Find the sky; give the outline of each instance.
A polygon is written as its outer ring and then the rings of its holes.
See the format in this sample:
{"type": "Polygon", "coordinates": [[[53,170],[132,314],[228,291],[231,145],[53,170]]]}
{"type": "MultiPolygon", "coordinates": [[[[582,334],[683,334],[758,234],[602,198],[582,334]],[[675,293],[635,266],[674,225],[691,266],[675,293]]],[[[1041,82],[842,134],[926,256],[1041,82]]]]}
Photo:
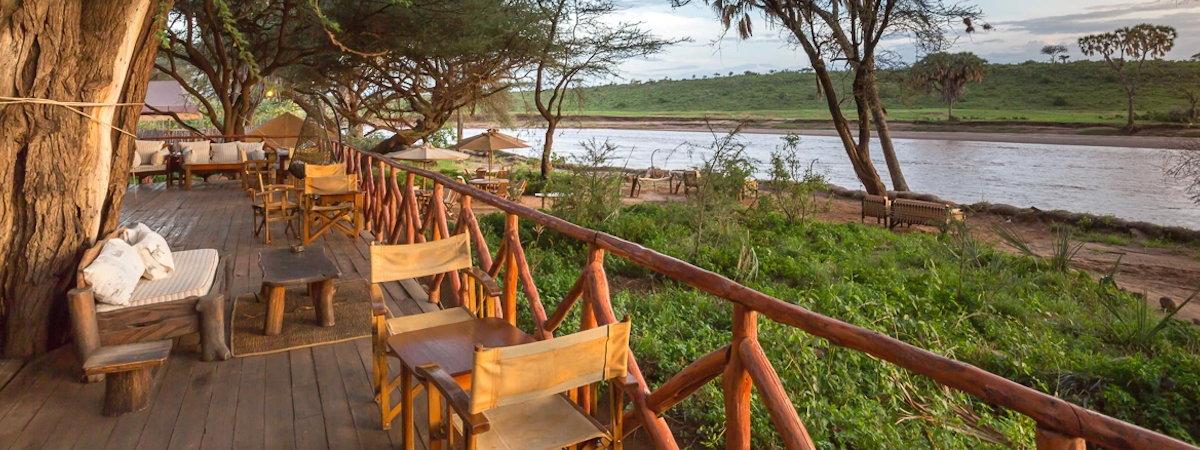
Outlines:
{"type": "MultiPolygon", "coordinates": [[[[1083,58],[1074,42],[1080,36],[1146,22],[1173,26],[1180,32],[1174,50],[1166,56],[1171,59],[1185,59],[1200,52],[1200,0],[979,0],[962,2],[980,7],[994,30],[972,34],[958,33],[952,51],[970,51],[993,63],[1014,63],[1045,58],[1038,53],[1043,45],[1062,44],[1068,46],[1072,60],[1083,58]]],[[[780,31],[769,29],[761,19],[755,23],[755,35],[746,41],[738,38],[735,32],[725,33],[713,12],[700,0],[694,0],[687,6],[672,8],[669,0],[615,0],[622,8],[610,21],[639,23],[659,37],[692,40],[674,46],[665,52],[646,59],[629,60],[621,68],[622,81],[670,78],[675,79],[732,72],[781,70],[808,67],[807,60],[799,49],[792,48],[780,31]]],[[[909,62],[919,57],[916,50],[906,39],[896,37],[885,40],[884,46],[909,62]]]]}

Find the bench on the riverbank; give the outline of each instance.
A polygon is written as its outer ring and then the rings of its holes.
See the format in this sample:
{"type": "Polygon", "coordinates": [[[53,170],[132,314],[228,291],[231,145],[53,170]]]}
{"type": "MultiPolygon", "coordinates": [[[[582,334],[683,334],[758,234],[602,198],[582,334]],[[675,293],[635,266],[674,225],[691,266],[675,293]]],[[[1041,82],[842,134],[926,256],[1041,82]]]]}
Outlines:
{"type": "Polygon", "coordinates": [[[961,209],[944,203],[899,198],[892,201],[890,207],[890,219],[887,227],[894,228],[900,225],[925,225],[938,227],[943,229],[955,222],[963,221],[964,217],[961,209]]]}
{"type": "Polygon", "coordinates": [[[862,197],[861,202],[861,212],[860,221],[865,222],[865,217],[871,217],[876,219],[877,223],[889,228],[890,218],[891,200],[885,196],[867,194],[862,197]]]}

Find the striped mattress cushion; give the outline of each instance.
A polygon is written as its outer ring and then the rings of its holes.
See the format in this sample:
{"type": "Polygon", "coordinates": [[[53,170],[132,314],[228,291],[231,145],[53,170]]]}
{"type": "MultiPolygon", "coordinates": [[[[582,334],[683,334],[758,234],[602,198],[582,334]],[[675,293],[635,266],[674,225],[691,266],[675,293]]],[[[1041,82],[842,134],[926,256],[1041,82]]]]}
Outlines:
{"type": "Polygon", "coordinates": [[[107,312],[129,307],[149,305],[206,295],[212,286],[219,260],[218,252],[214,249],[198,249],[185,251],[173,252],[175,269],[170,277],[158,280],[140,280],[135,288],[129,305],[123,306],[97,303],[97,312],[107,312]]]}

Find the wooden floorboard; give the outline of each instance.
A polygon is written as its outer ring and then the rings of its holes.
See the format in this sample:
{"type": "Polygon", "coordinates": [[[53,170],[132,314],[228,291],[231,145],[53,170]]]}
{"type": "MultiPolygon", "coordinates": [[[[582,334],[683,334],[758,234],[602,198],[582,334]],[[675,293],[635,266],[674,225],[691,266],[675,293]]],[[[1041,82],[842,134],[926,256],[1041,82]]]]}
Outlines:
{"type": "MultiPolygon", "coordinates": [[[[200,361],[191,345],[178,345],[165,365],[155,370],[150,406],[145,410],[116,417],[100,415],[104,383],[81,383],[74,351],[68,346],[31,361],[0,360],[0,449],[14,448],[145,449],[180,448],[226,449],[231,448],[396,448],[401,442],[397,426],[390,432],[382,431],[370,381],[370,343],[366,339],[213,363],[200,361]]],[[[228,294],[227,311],[239,293],[257,292],[262,276],[258,261],[259,250],[290,246],[296,239],[284,235],[282,224],[276,224],[271,245],[253,235],[249,201],[236,182],[196,183],[190,192],[153,183],[130,188],[124,199],[122,225],[131,226],[140,222],[162,233],[174,250],[216,248],[222,257],[215,285],[228,294]]],[[[326,248],[347,279],[368,277],[368,240],[330,234],[313,244],[326,248]]],[[[395,316],[425,311],[433,305],[417,303],[398,282],[384,285],[386,302],[395,316]]]]}

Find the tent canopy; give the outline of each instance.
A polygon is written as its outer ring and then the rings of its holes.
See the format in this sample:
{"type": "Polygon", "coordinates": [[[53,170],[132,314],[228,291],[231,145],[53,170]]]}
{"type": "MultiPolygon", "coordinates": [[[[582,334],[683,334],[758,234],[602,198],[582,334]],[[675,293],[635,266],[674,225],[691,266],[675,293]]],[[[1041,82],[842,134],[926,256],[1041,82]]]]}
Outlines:
{"type": "Polygon", "coordinates": [[[262,137],[263,142],[274,147],[293,149],[297,144],[305,129],[306,120],[289,112],[285,112],[267,121],[247,132],[247,136],[255,136],[262,137]]]}
{"type": "Polygon", "coordinates": [[[141,111],[141,115],[157,115],[161,113],[196,114],[200,111],[197,106],[192,100],[190,96],[176,80],[153,80],[148,83],[146,95],[141,111]]]}

